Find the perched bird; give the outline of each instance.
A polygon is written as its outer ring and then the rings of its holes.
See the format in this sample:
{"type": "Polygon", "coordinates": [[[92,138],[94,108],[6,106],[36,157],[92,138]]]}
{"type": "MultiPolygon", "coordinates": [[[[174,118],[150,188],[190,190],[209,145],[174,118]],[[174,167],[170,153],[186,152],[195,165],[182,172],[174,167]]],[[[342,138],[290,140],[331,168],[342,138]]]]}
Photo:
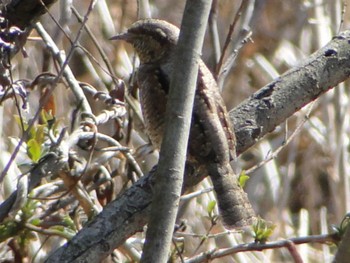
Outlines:
{"type": "MultiPolygon", "coordinates": [[[[235,157],[235,145],[236,141],[232,125],[229,119],[227,111],[215,80],[212,74],[200,59],[196,91],[187,152],[187,160],[206,172],[211,178],[218,201],[219,210],[225,226],[229,228],[235,228],[250,225],[255,218],[255,214],[245,192],[239,184],[238,179],[230,165],[230,161],[235,157]]],[[[110,39],[123,40],[133,45],[140,60],[140,65],[137,72],[136,78],[139,89],[141,106],[145,123],[146,131],[155,147],[160,148],[165,128],[165,116],[167,97],[169,90],[171,77],[173,69],[174,51],[179,37],[179,28],[165,21],[154,19],[144,19],[134,23],[126,32],[113,37],[110,39]]]]}

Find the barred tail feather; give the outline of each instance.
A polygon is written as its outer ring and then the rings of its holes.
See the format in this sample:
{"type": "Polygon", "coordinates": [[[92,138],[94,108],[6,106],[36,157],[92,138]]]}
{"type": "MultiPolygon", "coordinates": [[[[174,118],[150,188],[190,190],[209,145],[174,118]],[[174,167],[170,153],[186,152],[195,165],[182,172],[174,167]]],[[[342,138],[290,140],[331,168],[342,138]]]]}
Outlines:
{"type": "Polygon", "coordinates": [[[212,181],[217,198],[219,210],[223,220],[225,227],[230,228],[238,228],[248,226],[252,224],[256,218],[255,213],[247,196],[247,195],[239,184],[237,177],[234,173],[233,170],[229,164],[225,165],[215,163],[208,165],[208,171],[212,181]]]}

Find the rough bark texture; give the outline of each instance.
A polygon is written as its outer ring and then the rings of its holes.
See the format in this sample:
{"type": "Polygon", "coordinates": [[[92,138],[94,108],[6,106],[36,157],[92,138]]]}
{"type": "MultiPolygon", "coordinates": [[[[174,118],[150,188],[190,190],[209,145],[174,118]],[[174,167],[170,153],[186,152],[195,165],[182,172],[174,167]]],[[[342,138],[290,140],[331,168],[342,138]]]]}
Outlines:
{"type": "MultiPolygon", "coordinates": [[[[295,112],[305,105],[311,102],[328,90],[349,77],[350,73],[350,31],[346,31],[333,39],[328,45],[316,52],[300,66],[290,70],[257,92],[229,113],[234,123],[237,140],[237,152],[242,153],[295,112]]],[[[97,262],[113,251],[113,249],[121,245],[130,236],[142,228],[147,221],[152,195],[153,180],[152,182],[153,173],[152,172],[130,188],[120,197],[112,202],[92,221],[69,242],[51,255],[47,262],[81,262],[88,259],[92,262],[97,262]],[[97,261],[91,261],[93,257],[97,261]]],[[[197,184],[198,180],[192,176],[185,175],[191,179],[187,186],[197,184]]]]}
{"type": "Polygon", "coordinates": [[[349,247],[350,241],[350,226],[348,225],[344,235],[342,239],[338,248],[338,250],[333,261],[333,263],[346,263],[349,261],[350,255],[350,251],[349,247]]]}
{"type": "MultiPolygon", "coordinates": [[[[315,99],[328,90],[349,77],[350,71],[350,31],[346,31],[333,39],[329,44],[312,55],[300,66],[292,69],[261,89],[230,112],[230,116],[234,123],[237,140],[237,152],[241,153],[253,145],[261,138],[298,110],[315,99]]],[[[153,171],[131,187],[121,196],[112,202],[95,218],[80,231],[72,240],[52,254],[46,262],[99,262],[134,233],[141,230],[146,223],[152,197],[153,171]]],[[[2,15],[8,18],[11,25],[16,26],[22,29],[28,28],[46,11],[41,6],[41,2],[37,0],[27,1],[12,1],[6,10],[2,10],[2,15]]],[[[2,78],[7,75],[3,73],[3,68],[0,68],[0,83],[4,83],[2,78]]],[[[195,178],[186,185],[193,185],[197,183],[199,178],[195,178]]],[[[350,231],[347,231],[343,243],[346,245],[350,231]]],[[[44,1],[48,6],[57,1],[44,1]]]]}
{"type": "MultiPolygon", "coordinates": [[[[164,139],[161,148],[157,172],[157,182],[155,186],[145,243],[141,259],[141,263],[166,262],[169,256],[182,187],[186,160],[186,155],[191,125],[191,117],[194,105],[197,78],[199,55],[202,48],[211,2],[207,0],[187,0],[183,16],[179,42],[175,49],[175,53],[178,55],[174,61],[175,66],[171,76],[171,80],[169,96],[169,100],[167,104],[166,115],[167,120],[165,128],[164,139]],[[164,176],[167,172],[169,176],[164,176]]],[[[140,85],[140,90],[145,87],[140,85]]]]}
{"type": "Polygon", "coordinates": [[[307,104],[319,97],[322,94],[348,78],[350,74],[349,30],[333,38],[333,40],[324,47],[313,54],[299,66],[291,69],[255,93],[247,100],[243,102],[232,110],[230,114],[233,121],[236,135],[238,139],[237,146],[237,154],[241,153],[253,145],[267,133],[273,131],[277,125],[307,104]]]}

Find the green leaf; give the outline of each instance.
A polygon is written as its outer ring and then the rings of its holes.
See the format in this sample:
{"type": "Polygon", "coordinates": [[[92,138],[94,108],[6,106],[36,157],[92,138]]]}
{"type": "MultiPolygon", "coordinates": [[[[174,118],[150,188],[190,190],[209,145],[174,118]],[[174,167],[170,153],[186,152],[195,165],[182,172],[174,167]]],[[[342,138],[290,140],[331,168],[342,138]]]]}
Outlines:
{"type": "Polygon", "coordinates": [[[35,209],[38,207],[39,203],[38,201],[32,199],[28,199],[26,203],[21,209],[22,213],[21,218],[21,220],[26,222],[27,220],[28,219],[32,217],[35,213],[35,209]]]}
{"type": "Polygon", "coordinates": [[[57,233],[57,235],[64,237],[68,240],[72,239],[76,234],[76,232],[72,230],[69,228],[68,228],[61,226],[54,226],[50,228],[50,230],[57,233]]]}
{"type": "Polygon", "coordinates": [[[35,226],[39,226],[41,222],[42,221],[38,218],[36,218],[32,220],[31,219],[30,224],[31,224],[35,226]]]}
{"type": "Polygon", "coordinates": [[[207,211],[210,217],[211,217],[214,209],[216,205],[216,201],[215,200],[211,200],[213,201],[210,201],[207,207],[207,211]]]}
{"type": "Polygon", "coordinates": [[[243,170],[240,175],[239,178],[239,183],[242,188],[244,187],[246,183],[249,179],[250,178],[245,172],[245,170],[243,170]]]}
{"type": "Polygon", "coordinates": [[[73,220],[67,215],[65,216],[64,216],[62,220],[64,224],[65,225],[70,229],[74,231],[76,231],[76,228],[73,220]]]}
{"type": "Polygon", "coordinates": [[[27,143],[27,153],[30,158],[33,162],[38,162],[41,157],[42,149],[42,144],[38,143],[38,141],[34,139],[30,139],[27,143]]]}
{"type": "Polygon", "coordinates": [[[270,222],[264,220],[259,217],[256,223],[256,224],[253,225],[253,229],[255,240],[255,242],[260,243],[265,243],[272,234],[276,226],[270,222]]]}
{"type": "Polygon", "coordinates": [[[36,129],[34,136],[36,137],[34,137],[37,142],[41,144],[43,144],[45,140],[45,133],[46,127],[43,125],[38,125],[37,124],[36,129]]]}
{"type": "Polygon", "coordinates": [[[20,223],[16,222],[13,220],[8,220],[10,221],[6,221],[1,224],[0,225],[0,243],[8,239],[9,238],[16,236],[22,229],[22,227],[20,223]]]}

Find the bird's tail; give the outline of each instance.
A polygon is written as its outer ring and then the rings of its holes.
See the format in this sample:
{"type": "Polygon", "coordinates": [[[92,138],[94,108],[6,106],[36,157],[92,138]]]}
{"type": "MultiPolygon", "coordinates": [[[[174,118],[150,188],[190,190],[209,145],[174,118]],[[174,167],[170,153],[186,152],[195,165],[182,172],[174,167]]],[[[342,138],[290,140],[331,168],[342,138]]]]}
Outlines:
{"type": "Polygon", "coordinates": [[[230,164],[223,165],[215,163],[213,164],[209,164],[207,168],[212,181],[217,198],[219,210],[223,220],[225,227],[230,228],[239,228],[251,225],[256,219],[255,214],[247,195],[239,184],[238,178],[234,173],[232,168],[231,168],[230,164]]]}

